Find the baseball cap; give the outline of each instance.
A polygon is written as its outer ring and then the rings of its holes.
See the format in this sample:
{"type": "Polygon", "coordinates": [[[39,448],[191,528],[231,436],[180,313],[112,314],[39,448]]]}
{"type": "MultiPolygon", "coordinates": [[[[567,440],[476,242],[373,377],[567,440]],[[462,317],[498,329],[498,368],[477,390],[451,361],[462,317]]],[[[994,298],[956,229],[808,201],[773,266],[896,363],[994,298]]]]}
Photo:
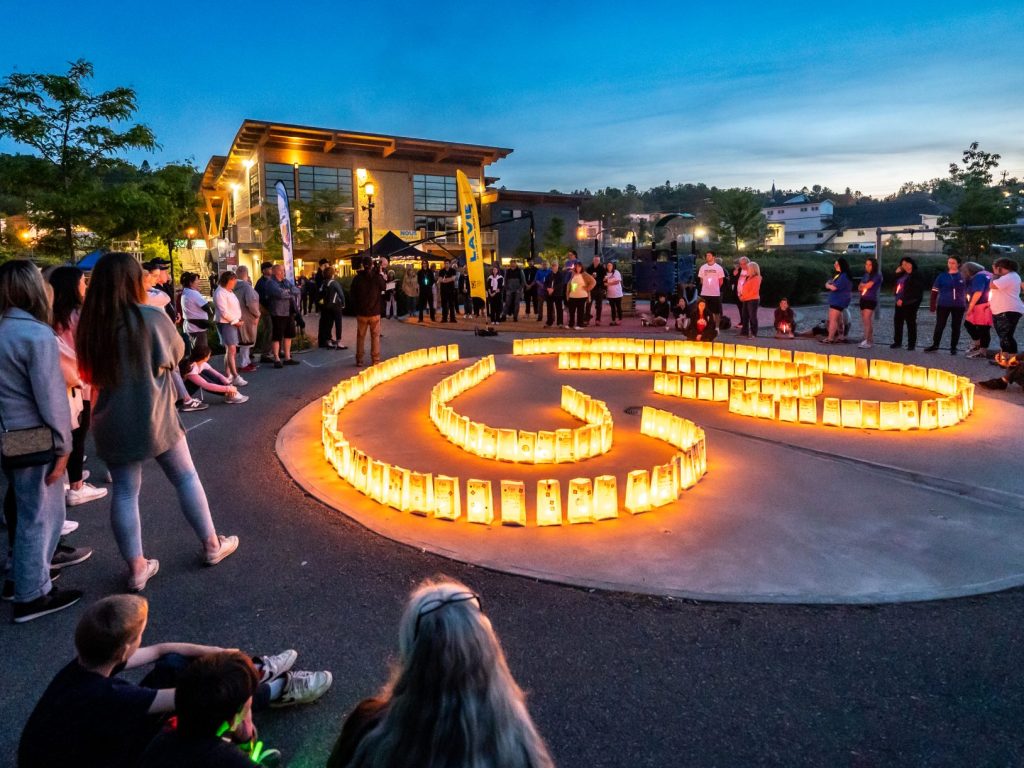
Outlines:
{"type": "Polygon", "coordinates": [[[170,266],[170,261],[160,258],[155,258],[141,264],[146,271],[152,271],[165,269],[170,266]]]}

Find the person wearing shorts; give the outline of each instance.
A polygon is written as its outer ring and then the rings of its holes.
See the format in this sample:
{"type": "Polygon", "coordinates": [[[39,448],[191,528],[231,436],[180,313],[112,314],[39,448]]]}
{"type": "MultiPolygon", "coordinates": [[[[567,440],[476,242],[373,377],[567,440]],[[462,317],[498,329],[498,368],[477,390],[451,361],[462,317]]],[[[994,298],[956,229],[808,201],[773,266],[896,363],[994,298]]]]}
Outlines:
{"type": "Polygon", "coordinates": [[[271,280],[265,285],[268,298],[271,317],[271,344],[275,370],[288,365],[298,365],[299,361],[291,359],[291,343],[296,334],[295,316],[298,310],[297,291],[291,283],[285,279],[284,265],[273,265],[271,280]]]}
{"type": "Polygon", "coordinates": [[[716,263],[716,258],[714,252],[708,251],[705,255],[706,263],[699,268],[698,277],[701,284],[700,295],[704,300],[708,309],[715,318],[715,326],[717,326],[722,314],[721,288],[725,280],[725,270],[716,263]]]}

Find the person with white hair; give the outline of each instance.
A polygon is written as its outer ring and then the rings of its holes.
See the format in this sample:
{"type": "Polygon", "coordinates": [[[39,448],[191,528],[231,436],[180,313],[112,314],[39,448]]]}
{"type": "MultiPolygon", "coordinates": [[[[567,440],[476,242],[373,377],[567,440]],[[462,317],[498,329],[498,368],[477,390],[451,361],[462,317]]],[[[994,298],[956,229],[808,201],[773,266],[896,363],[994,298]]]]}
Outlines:
{"type": "Polygon", "coordinates": [[[347,718],[327,764],[328,768],[364,768],[403,765],[431,768],[458,766],[467,768],[551,768],[554,764],[527,710],[525,696],[513,678],[498,639],[483,609],[480,596],[458,581],[445,579],[424,581],[412,593],[399,623],[399,658],[394,673],[378,697],[363,700],[347,718]]]}
{"type": "Polygon", "coordinates": [[[242,323],[239,329],[238,366],[239,372],[255,372],[258,367],[251,357],[251,352],[256,342],[260,315],[260,303],[259,296],[252,285],[248,266],[241,265],[236,268],[235,273],[237,280],[233,290],[240,306],[242,317],[242,323]]]}

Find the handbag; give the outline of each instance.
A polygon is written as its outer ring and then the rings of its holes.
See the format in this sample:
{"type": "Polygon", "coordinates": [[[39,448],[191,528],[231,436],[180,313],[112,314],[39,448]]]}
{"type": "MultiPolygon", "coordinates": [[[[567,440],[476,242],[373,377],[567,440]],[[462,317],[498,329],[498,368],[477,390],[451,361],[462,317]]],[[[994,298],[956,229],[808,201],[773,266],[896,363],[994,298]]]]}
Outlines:
{"type": "Polygon", "coordinates": [[[44,426],[13,430],[9,430],[4,426],[2,416],[0,416],[0,465],[4,470],[11,470],[50,464],[55,460],[56,454],[52,430],[48,426],[44,426]]]}
{"type": "Polygon", "coordinates": [[[975,326],[993,326],[993,317],[989,302],[983,304],[977,304],[967,312],[965,320],[975,326]]]}

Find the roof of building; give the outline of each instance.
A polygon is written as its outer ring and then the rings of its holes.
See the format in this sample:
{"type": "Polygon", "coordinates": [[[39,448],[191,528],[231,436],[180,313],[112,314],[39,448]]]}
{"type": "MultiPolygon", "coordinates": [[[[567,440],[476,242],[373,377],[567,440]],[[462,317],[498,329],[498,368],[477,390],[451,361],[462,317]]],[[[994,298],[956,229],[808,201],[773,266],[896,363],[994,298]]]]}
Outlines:
{"type": "Polygon", "coordinates": [[[846,207],[835,207],[832,218],[839,229],[866,228],[921,225],[921,215],[941,215],[949,213],[949,208],[927,199],[907,199],[864,204],[846,207]]]}
{"type": "Polygon", "coordinates": [[[494,190],[497,194],[497,202],[520,202],[538,204],[557,204],[578,206],[583,200],[588,199],[587,195],[579,194],[517,190],[502,189],[494,190]]]}
{"type": "Polygon", "coordinates": [[[763,207],[766,208],[791,207],[795,206],[818,205],[825,203],[829,203],[834,205],[834,201],[829,198],[818,200],[812,199],[803,194],[790,198],[783,202],[772,200],[768,201],[763,207]]]}
{"type": "Polygon", "coordinates": [[[486,166],[511,154],[513,149],[507,148],[333,129],[245,119],[232,142],[228,155],[211,157],[203,174],[202,187],[214,190],[225,174],[241,176],[246,162],[258,148],[264,147],[329,154],[333,152],[354,151],[385,158],[424,160],[431,162],[447,162],[486,166]]]}

